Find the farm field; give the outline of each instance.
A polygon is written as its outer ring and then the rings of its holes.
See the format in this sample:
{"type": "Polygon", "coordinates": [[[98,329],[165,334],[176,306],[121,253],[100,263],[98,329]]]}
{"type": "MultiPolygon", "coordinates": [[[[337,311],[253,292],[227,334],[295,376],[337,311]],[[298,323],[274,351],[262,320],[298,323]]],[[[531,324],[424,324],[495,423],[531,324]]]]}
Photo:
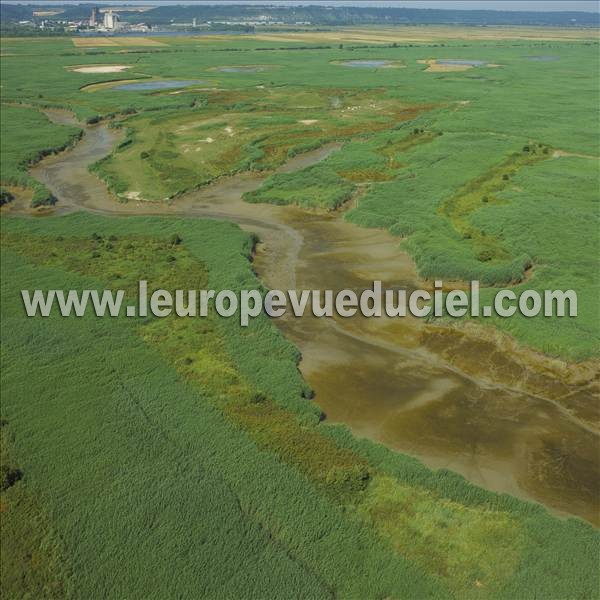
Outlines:
{"type": "Polygon", "coordinates": [[[1,135],[2,237],[2,597],[104,597],[599,598],[597,377],[600,365],[598,195],[600,155],[598,34],[594,30],[422,27],[391,28],[354,27],[321,32],[145,38],[2,39],[1,135]],[[142,277],[156,288],[261,289],[285,274],[298,285],[362,286],[376,275],[405,284],[482,281],[482,302],[501,287],[577,290],[578,319],[492,318],[486,323],[434,323],[370,329],[361,322],[332,333],[315,324],[278,326],[262,315],[243,330],[235,319],[122,318],[26,319],[19,289],[123,289],[132,304],[142,277]],[[83,173],[109,190],[101,202],[66,177],[83,173]],[[93,150],[95,139],[117,141],[106,156],[93,150]],[[468,466],[468,452],[487,456],[485,466],[468,466]]]}

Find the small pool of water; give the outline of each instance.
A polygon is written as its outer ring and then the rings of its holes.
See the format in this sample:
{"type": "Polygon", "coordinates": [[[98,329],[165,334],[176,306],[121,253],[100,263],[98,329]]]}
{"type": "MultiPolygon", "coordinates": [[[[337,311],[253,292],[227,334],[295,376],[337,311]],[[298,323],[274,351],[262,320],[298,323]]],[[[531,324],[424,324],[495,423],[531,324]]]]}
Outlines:
{"type": "Polygon", "coordinates": [[[155,90],[179,88],[187,87],[193,85],[205,83],[205,82],[197,80],[165,80],[161,81],[147,81],[123,84],[113,87],[114,90],[129,91],[142,91],[155,90]]]}
{"type": "Polygon", "coordinates": [[[526,56],[525,58],[532,61],[544,62],[548,62],[555,61],[559,60],[559,57],[555,56],[545,55],[540,55],[538,56],[526,56]]]}
{"type": "Polygon", "coordinates": [[[352,67],[357,68],[375,68],[389,66],[394,61],[386,60],[348,60],[341,63],[344,66],[352,67]]]}
{"type": "Polygon", "coordinates": [[[255,73],[265,71],[268,67],[258,66],[223,66],[216,69],[218,72],[229,73],[255,73]]]}
{"type": "Polygon", "coordinates": [[[457,65],[478,66],[482,66],[488,63],[484,62],[486,61],[475,60],[451,59],[437,59],[436,62],[437,64],[448,65],[457,65]]]}

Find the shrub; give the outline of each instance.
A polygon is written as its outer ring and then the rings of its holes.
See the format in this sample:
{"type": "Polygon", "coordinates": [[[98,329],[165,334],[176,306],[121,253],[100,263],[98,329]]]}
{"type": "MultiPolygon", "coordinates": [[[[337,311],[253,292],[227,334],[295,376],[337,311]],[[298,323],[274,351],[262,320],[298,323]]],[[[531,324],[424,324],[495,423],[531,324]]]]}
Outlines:
{"type": "Polygon", "coordinates": [[[0,206],[2,206],[14,200],[14,195],[7,190],[1,188],[0,193],[0,206]]]}
{"type": "Polygon", "coordinates": [[[0,491],[4,491],[14,485],[17,481],[21,480],[23,475],[20,469],[11,467],[7,465],[0,465],[0,491]]]}
{"type": "Polygon", "coordinates": [[[494,256],[493,252],[489,249],[485,249],[485,250],[480,251],[477,256],[477,257],[480,262],[488,262],[492,260],[494,256]]]}
{"type": "Polygon", "coordinates": [[[44,188],[36,190],[31,202],[31,207],[36,208],[42,206],[52,206],[56,204],[57,198],[52,194],[44,188]]]}
{"type": "Polygon", "coordinates": [[[335,467],[331,468],[328,472],[325,481],[328,491],[339,497],[347,497],[359,492],[364,491],[367,487],[371,477],[369,470],[363,465],[351,465],[353,466],[335,467]]]}

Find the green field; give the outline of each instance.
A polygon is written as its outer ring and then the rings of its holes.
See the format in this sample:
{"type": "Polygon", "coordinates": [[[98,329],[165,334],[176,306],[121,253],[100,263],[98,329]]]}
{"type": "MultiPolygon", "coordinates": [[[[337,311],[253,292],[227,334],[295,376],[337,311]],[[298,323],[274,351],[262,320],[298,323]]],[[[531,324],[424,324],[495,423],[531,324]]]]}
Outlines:
{"type": "MultiPolygon", "coordinates": [[[[298,370],[299,352],[264,315],[242,330],[235,319],[122,318],[26,319],[18,290],[122,288],[133,303],[141,277],[162,288],[264,289],[250,266],[255,239],[228,222],[158,217],[104,217],[82,212],[39,219],[2,215],[2,545],[2,596],[8,598],[291,598],[599,598],[600,535],[585,521],[553,517],[541,506],[483,490],[447,470],[431,471],[414,459],[352,436],[346,427],[326,424],[298,370]]],[[[108,120],[125,133],[119,147],[92,168],[121,202],[176,202],[181,193],[243,171],[261,171],[270,176],[244,200],[331,210],[353,201],[344,218],[361,226],[388,229],[411,255],[424,279],[480,280],[488,286],[576,289],[579,297],[578,319],[495,319],[493,324],[530,348],[570,361],[599,358],[598,196],[599,134],[599,57],[597,41],[453,40],[383,45],[217,37],[213,39],[161,38],[161,46],[76,47],[70,39],[2,39],[2,186],[17,194],[33,190],[33,206],[54,202],[50,192],[28,174],[29,164],[78,140],[80,129],[52,124],[40,110],[67,107],[82,121],[108,120]],[[188,79],[200,82],[180,90],[130,91],[112,89],[116,79],[188,79]],[[302,171],[274,173],[289,158],[334,141],[342,148],[302,171]],[[457,72],[428,72],[422,59],[479,59],[495,64],[457,72]],[[397,60],[404,68],[349,68],[339,61],[362,59],[397,60]],[[123,73],[77,73],[68,66],[130,65],[123,73]],[[261,65],[261,70],[224,72],[219,66],[261,65]],[[558,60],[532,61],[530,55],[553,55],[558,60]]]]}

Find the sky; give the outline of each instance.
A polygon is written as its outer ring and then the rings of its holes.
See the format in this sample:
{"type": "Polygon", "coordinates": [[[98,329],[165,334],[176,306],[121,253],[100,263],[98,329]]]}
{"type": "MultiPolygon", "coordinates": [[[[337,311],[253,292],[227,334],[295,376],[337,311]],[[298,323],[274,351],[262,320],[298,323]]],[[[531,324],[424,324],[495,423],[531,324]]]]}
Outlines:
{"type": "Polygon", "coordinates": [[[122,0],[118,1],[76,0],[72,2],[57,0],[0,0],[2,4],[16,3],[21,4],[35,4],[39,5],[48,4],[57,5],[87,3],[92,3],[102,5],[114,4],[157,5],[180,4],[191,5],[232,3],[236,4],[275,5],[342,5],[363,6],[367,5],[384,6],[394,6],[412,8],[461,9],[513,10],[520,11],[573,11],[600,12],[600,0],[436,0],[296,0],[159,0],[122,0]]]}

